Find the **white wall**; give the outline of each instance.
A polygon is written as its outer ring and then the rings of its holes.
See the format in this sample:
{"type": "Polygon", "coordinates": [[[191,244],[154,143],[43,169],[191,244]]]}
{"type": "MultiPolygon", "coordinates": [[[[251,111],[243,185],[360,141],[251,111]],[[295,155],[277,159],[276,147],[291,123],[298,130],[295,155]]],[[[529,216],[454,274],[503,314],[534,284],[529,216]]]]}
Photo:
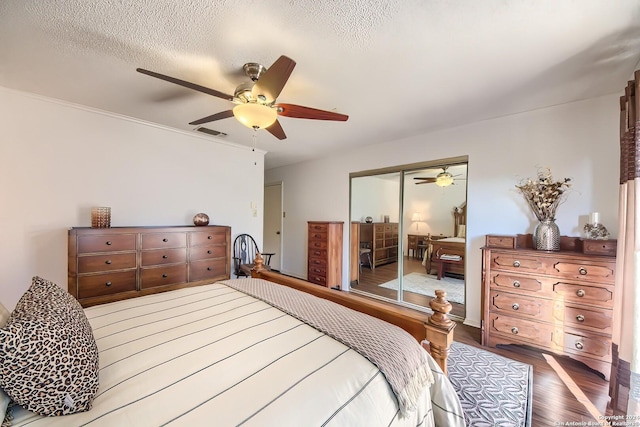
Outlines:
{"type": "MultiPolygon", "coordinates": [[[[618,94],[485,121],[451,129],[341,153],[319,160],[266,171],[265,179],[270,182],[283,181],[285,190],[283,199],[286,215],[284,222],[283,272],[306,278],[306,220],[328,220],[349,221],[349,173],[365,170],[459,156],[468,155],[467,237],[468,241],[467,268],[466,323],[479,326],[481,318],[481,249],[486,234],[515,234],[533,232],[535,218],[514,186],[520,179],[535,176],[538,166],[549,167],[556,178],[571,177],[573,186],[567,201],[558,208],[557,222],[563,235],[579,236],[591,211],[600,211],[601,222],[607,226],[613,237],[617,236],[617,211],[619,156],[618,94]]],[[[349,227],[345,227],[343,266],[348,266],[348,239],[349,227]]],[[[348,285],[348,268],[343,268],[343,287],[348,285]]]]}
{"type": "Polygon", "coordinates": [[[264,153],[249,148],[218,142],[209,137],[172,130],[122,117],[0,88],[0,234],[4,242],[0,245],[0,301],[11,309],[30,284],[32,275],[41,275],[67,288],[67,231],[69,227],[90,226],[90,207],[95,206],[110,206],[112,210],[112,226],[191,225],[194,213],[205,212],[211,217],[210,224],[232,226],[232,236],[244,232],[251,233],[262,243],[262,224],[264,153]],[[251,215],[251,202],[256,202],[259,209],[258,218],[251,215]]]}

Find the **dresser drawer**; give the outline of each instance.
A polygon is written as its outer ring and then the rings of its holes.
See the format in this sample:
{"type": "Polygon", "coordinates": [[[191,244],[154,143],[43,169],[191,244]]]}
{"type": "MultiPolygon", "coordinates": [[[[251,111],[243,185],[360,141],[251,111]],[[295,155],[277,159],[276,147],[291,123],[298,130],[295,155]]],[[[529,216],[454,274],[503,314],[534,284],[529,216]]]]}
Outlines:
{"type": "Polygon", "coordinates": [[[108,271],[136,268],[136,253],[114,253],[110,254],[85,256],[78,257],[78,273],[94,273],[108,271]]]}
{"type": "Polygon", "coordinates": [[[516,292],[534,293],[542,296],[546,295],[550,296],[552,293],[544,285],[544,279],[528,276],[522,276],[513,274],[498,272],[492,272],[490,275],[490,285],[492,289],[498,289],[516,292]]]}
{"type": "Polygon", "coordinates": [[[554,319],[559,322],[564,324],[569,327],[587,330],[607,335],[611,335],[613,322],[612,315],[612,310],[587,307],[573,306],[566,306],[561,301],[556,301],[554,311],[554,319]]]}
{"type": "Polygon", "coordinates": [[[553,343],[561,347],[566,353],[578,354],[586,356],[599,358],[607,360],[611,360],[611,340],[606,337],[602,337],[595,335],[581,335],[563,332],[560,328],[554,332],[553,343]]]}
{"type": "Polygon", "coordinates": [[[495,313],[489,315],[489,321],[488,328],[490,328],[492,334],[500,334],[514,340],[519,340],[536,345],[547,347],[551,346],[553,331],[553,326],[546,324],[495,313]]]}
{"type": "Polygon", "coordinates": [[[309,235],[308,237],[310,245],[311,245],[311,243],[316,241],[321,242],[325,242],[326,244],[327,238],[327,233],[325,230],[324,232],[320,231],[309,231],[309,235]]]}
{"type": "Polygon", "coordinates": [[[326,265],[309,265],[308,270],[309,274],[313,274],[311,275],[326,277],[326,265]]]}
{"type": "Polygon", "coordinates": [[[82,254],[100,252],[135,251],[136,249],[136,234],[118,234],[108,235],[91,235],[79,236],[77,239],[77,250],[78,254],[82,254]]]}
{"type": "Polygon", "coordinates": [[[323,275],[309,274],[307,279],[309,282],[323,286],[326,286],[326,276],[323,275]]]}
{"type": "Polygon", "coordinates": [[[323,258],[309,257],[308,260],[308,267],[310,268],[315,267],[319,267],[326,268],[327,263],[327,259],[323,258]]]}
{"type": "Polygon", "coordinates": [[[97,275],[84,276],[78,277],[78,299],[88,298],[107,295],[136,290],[136,269],[122,272],[115,272],[97,275]]]}
{"type": "Polygon", "coordinates": [[[186,233],[145,233],[141,235],[142,247],[143,250],[152,249],[169,248],[186,247],[186,233]]]}
{"type": "Polygon", "coordinates": [[[328,255],[326,248],[322,249],[316,249],[310,248],[309,251],[308,256],[309,258],[313,258],[326,259],[328,255]]]}
{"type": "Polygon", "coordinates": [[[617,250],[617,240],[603,240],[583,239],[582,241],[583,249],[583,253],[588,254],[599,255],[612,256],[616,256],[617,250]]]}
{"type": "Polygon", "coordinates": [[[508,249],[516,247],[516,236],[508,236],[490,235],[486,235],[486,245],[497,248],[506,248],[508,249]]]}
{"type": "Polygon", "coordinates": [[[311,224],[311,222],[308,226],[308,230],[310,234],[313,232],[323,232],[326,234],[328,231],[328,226],[327,224],[315,223],[311,224]]]}
{"type": "Polygon", "coordinates": [[[489,309],[493,312],[500,312],[504,314],[508,314],[527,317],[537,319],[550,319],[553,313],[553,305],[550,300],[525,296],[517,294],[492,290],[490,301],[491,305],[489,309]]]}
{"type": "Polygon", "coordinates": [[[607,308],[613,308],[613,288],[604,285],[600,286],[592,284],[578,284],[572,283],[558,282],[553,284],[553,290],[556,295],[554,298],[559,298],[566,302],[570,302],[597,306],[607,308]]]}
{"type": "Polygon", "coordinates": [[[199,246],[195,247],[191,247],[189,253],[190,261],[194,261],[207,259],[214,258],[220,258],[225,257],[226,253],[226,247],[222,246],[199,246]]]}
{"type": "Polygon", "coordinates": [[[210,230],[205,231],[191,232],[189,234],[189,240],[190,246],[211,245],[226,245],[226,232],[210,230]]]}
{"type": "Polygon", "coordinates": [[[495,253],[491,259],[491,268],[496,269],[510,271],[517,273],[546,273],[547,269],[542,258],[523,255],[512,253],[495,253]]]}
{"type": "Polygon", "coordinates": [[[615,277],[615,266],[613,265],[564,261],[560,261],[554,264],[553,268],[557,274],[574,279],[589,281],[594,281],[608,283],[614,283],[615,277]]]}
{"type": "Polygon", "coordinates": [[[173,284],[183,283],[187,281],[187,264],[180,264],[178,265],[171,265],[147,268],[143,268],[140,275],[141,283],[141,288],[144,289],[173,284]]]}
{"type": "Polygon", "coordinates": [[[310,253],[312,249],[325,249],[325,253],[328,247],[328,243],[325,239],[325,241],[319,240],[309,240],[309,243],[308,241],[310,251],[310,253]]]}
{"type": "Polygon", "coordinates": [[[192,262],[189,269],[189,281],[197,281],[211,279],[216,279],[222,277],[226,277],[227,273],[227,268],[228,266],[225,258],[219,258],[215,259],[208,259],[192,262]]]}
{"type": "Polygon", "coordinates": [[[162,249],[142,251],[141,256],[141,266],[147,266],[186,262],[187,257],[186,254],[186,248],[174,248],[170,249],[162,249]]]}

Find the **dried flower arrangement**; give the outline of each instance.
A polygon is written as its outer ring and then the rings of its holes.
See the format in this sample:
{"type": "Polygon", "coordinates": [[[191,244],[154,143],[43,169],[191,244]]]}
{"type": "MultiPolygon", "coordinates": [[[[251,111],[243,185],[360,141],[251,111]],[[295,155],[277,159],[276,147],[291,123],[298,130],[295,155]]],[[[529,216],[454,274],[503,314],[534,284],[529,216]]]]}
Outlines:
{"type": "Polygon", "coordinates": [[[588,238],[593,239],[598,239],[605,240],[609,238],[610,234],[604,225],[597,223],[595,224],[587,224],[584,226],[584,230],[588,238]]]}
{"type": "Polygon", "coordinates": [[[565,178],[559,181],[554,181],[551,172],[549,168],[544,169],[538,168],[537,179],[533,180],[529,178],[520,182],[516,187],[520,190],[538,220],[542,221],[546,219],[555,219],[557,207],[566,200],[566,191],[571,187],[570,178],[565,178]]]}

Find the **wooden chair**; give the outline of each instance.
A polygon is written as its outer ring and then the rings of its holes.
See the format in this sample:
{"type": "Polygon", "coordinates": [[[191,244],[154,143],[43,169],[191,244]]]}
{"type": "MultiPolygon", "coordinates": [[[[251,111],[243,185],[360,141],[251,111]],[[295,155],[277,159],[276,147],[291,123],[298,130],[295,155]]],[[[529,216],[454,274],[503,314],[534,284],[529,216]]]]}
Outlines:
{"type": "Polygon", "coordinates": [[[271,257],[276,253],[261,253],[255,241],[251,235],[247,234],[240,234],[235,238],[233,246],[233,251],[234,273],[236,278],[243,277],[251,277],[251,270],[254,266],[254,261],[258,252],[262,255],[264,262],[263,268],[270,269],[270,265],[271,257]]]}

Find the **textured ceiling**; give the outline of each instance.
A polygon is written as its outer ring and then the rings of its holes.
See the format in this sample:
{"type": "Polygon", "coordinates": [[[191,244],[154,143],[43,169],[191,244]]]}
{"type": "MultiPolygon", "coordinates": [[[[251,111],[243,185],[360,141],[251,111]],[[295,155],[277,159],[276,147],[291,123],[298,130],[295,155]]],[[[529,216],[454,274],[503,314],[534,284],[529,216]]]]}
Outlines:
{"type": "MultiPolygon", "coordinates": [[[[189,122],[232,107],[232,103],[135,72],[138,66],[232,94],[238,84],[249,81],[241,70],[245,62],[258,62],[268,67],[283,53],[298,62],[278,101],[340,112],[351,116],[347,122],[329,122],[287,118],[279,119],[288,137],[281,142],[265,131],[258,131],[257,146],[268,151],[266,168],[275,167],[325,155],[346,147],[385,142],[438,129],[611,93],[617,93],[640,62],[640,0],[369,0],[320,1],[316,0],[181,0],[3,0],[0,4],[0,86],[38,94],[188,131],[196,129],[189,122]]],[[[228,134],[221,139],[250,146],[253,132],[230,117],[204,126],[228,134]]]]}

